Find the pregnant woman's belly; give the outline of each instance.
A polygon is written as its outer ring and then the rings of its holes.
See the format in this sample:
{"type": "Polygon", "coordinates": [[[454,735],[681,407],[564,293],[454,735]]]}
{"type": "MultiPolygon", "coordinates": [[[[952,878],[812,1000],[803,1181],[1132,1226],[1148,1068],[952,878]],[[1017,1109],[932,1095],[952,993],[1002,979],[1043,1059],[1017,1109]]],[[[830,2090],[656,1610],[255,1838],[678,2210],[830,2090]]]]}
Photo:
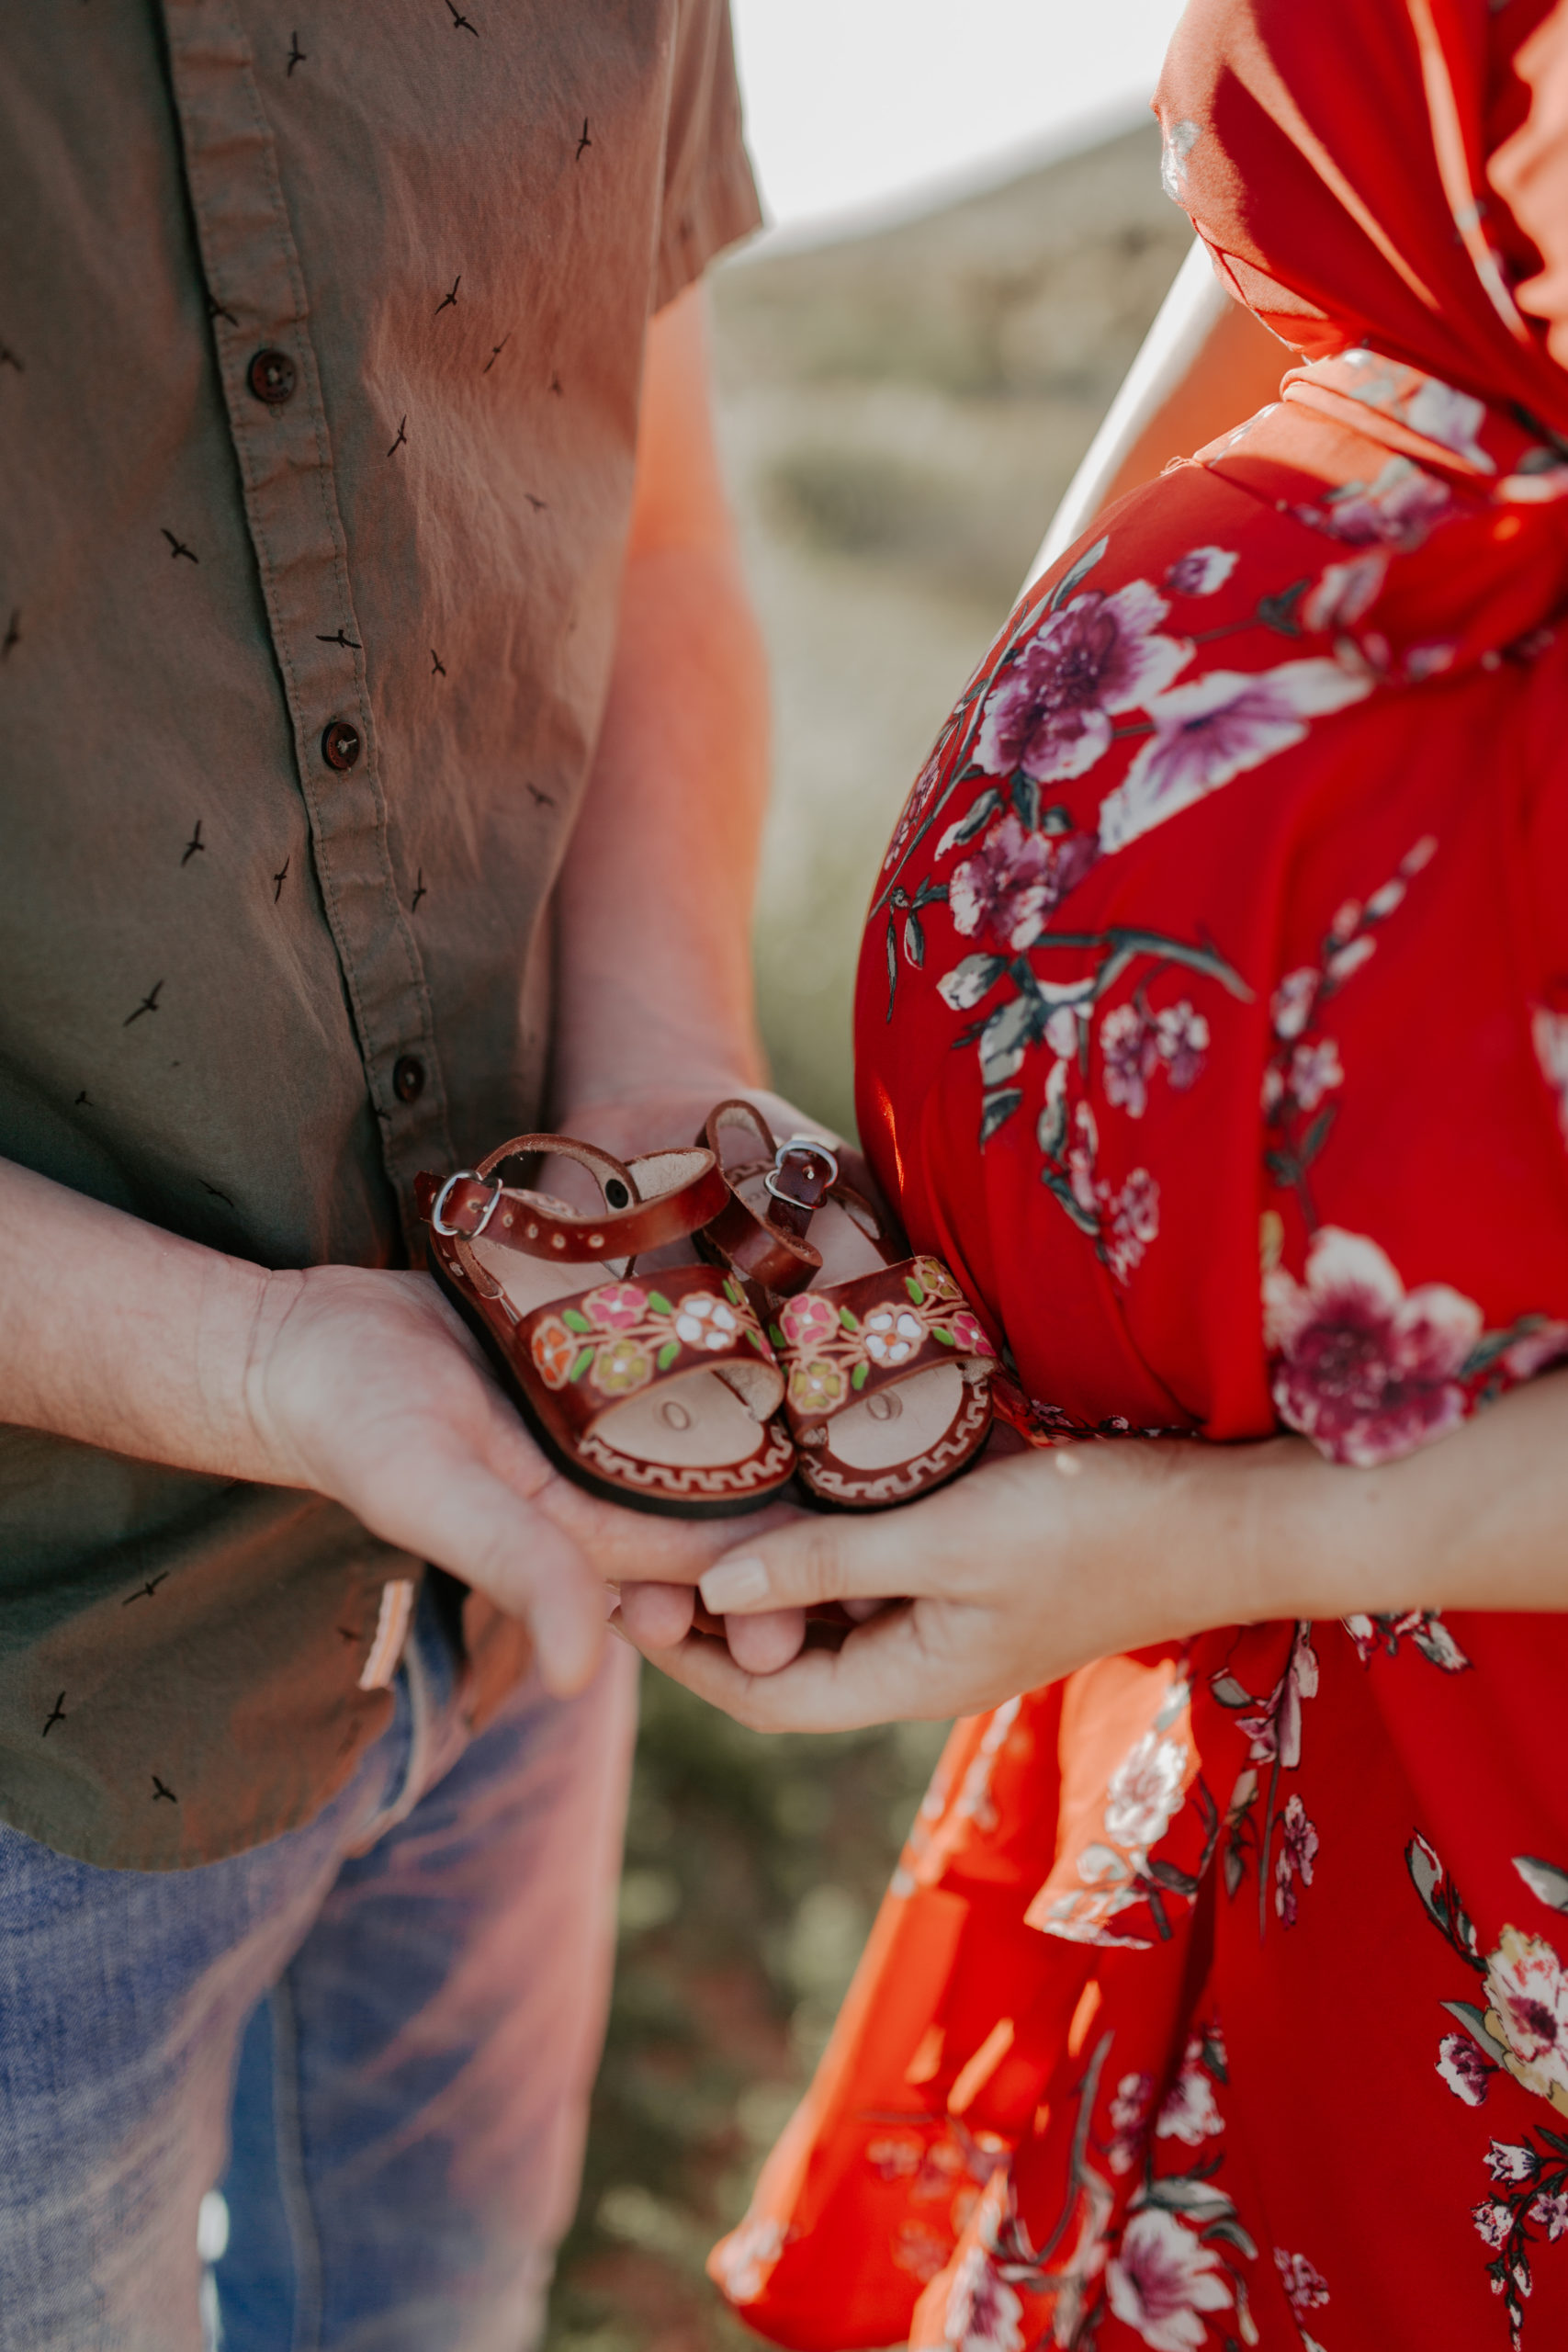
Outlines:
{"type": "Polygon", "coordinates": [[[1504,507],[1495,490],[1418,467],[1344,425],[1286,403],[1211,466],[1187,468],[1116,509],[1093,560],[1021,613],[957,707],[902,818],[875,894],[859,978],[857,1040],[862,1135],[915,1240],[951,1262],[1014,1361],[1020,1401],[1038,1428],[1185,1429],[1227,1439],[1295,1427],[1340,1461],[1367,1464],[1427,1441],[1568,1342],[1568,773],[1557,713],[1568,708],[1568,650],[1536,619],[1568,586],[1568,541],[1555,507],[1504,507]]]}

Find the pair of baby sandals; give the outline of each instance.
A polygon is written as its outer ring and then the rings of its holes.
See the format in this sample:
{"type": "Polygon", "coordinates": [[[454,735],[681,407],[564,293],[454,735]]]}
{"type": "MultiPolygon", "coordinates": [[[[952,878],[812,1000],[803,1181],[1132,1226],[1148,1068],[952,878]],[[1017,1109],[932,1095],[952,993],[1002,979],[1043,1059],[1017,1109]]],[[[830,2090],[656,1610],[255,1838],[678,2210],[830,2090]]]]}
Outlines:
{"type": "Polygon", "coordinates": [[[563,1472],[604,1497],[647,1510],[707,1517],[747,1510],[778,1496],[795,1478],[816,1504],[857,1510],[901,1504],[947,1481],[972,1462],[989,1431],[994,1350],[947,1268],[931,1256],[907,1256],[874,1206],[841,1180],[833,1151],[807,1136],[779,1143],[750,1102],[734,1099],[713,1110],[698,1145],[621,1161],[593,1145],[544,1133],[510,1139],[475,1170],[416,1181],[435,1276],[480,1340],[536,1435],[563,1472]],[[535,1156],[559,1156],[586,1169],[602,1195],[603,1213],[583,1216],[556,1197],[502,1182],[502,1169],[535,1156]],[[660,1271],[638,1273],[638,1260],[658,1251],[660,1271]]]}

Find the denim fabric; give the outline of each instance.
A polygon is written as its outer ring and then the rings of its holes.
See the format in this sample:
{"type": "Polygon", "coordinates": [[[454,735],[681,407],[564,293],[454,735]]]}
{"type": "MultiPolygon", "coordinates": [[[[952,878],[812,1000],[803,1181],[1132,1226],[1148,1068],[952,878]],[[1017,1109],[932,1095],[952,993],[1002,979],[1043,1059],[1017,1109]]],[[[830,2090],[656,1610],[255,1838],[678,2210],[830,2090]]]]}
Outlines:
{"type": "Polygon", "coordinates": [[[197,2214],[220,2179],[230,2229],[216,2277],[224,2352],[520,2352],[534,2337],[555,2243],[570,2212],[612,1959],[613,1903],[635,1702],[630,1657],[617,1645],[586,1694],[562,1704],[526,1682],[480,1736],[466,1744],[455,1697],[455,1652],[433,1600],[423,1598],[396,1687],[395,1720],[343,1793],[310,1826],[244,1855],[181,1873],[97,1871],[0,1828],[0,2352],[200,2352],[204,2335],[197,2214]]]}

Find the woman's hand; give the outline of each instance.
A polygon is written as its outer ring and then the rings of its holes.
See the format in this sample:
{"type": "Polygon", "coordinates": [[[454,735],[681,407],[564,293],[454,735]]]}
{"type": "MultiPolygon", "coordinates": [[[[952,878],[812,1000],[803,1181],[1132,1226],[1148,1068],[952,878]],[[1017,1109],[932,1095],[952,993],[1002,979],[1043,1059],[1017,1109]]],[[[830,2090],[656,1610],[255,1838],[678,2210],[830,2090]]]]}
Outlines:
{"type": "Polygon", "coordinates": [[[758,1730],[835,1731],[881,1720],[967,1713],[1060,1678],[1092,1659],[1234,1623],[1427,1610],[1562,1611],[1568,1604],[1568,1369],[1529,1381],[1438,1442],[1374,1469],[1332,1464],[1299,1437],[1234,1445],[1129,1441],[1077,1444],[996,1457],[925,1501],[867,1518],[812,1516],[761,1532],[702,1576],[703,1604],[732,1632],[745,1613],[904,1593],[908,1599],[854,1627],[837,1650],[811,1648],[775,1673],[747,1673],[719,1643],[693,1633],[670,1648],[648,1641],[636,1621],[626,1626],[653,1664],[758,1730]]]}
{"type": "Polygon", "coordinates": [[[1216,1566],[1213,1547],[1195,1541],[1199,1524],[1217,1531],[1236,1485],[1235,1454],[1187,1444],[1123,1442],[1002,1454],[925,1500],[886,1514],[806,1516],[736,1549],[700,1580],[704,1608],[726,1621],[729,1649],[698,1633],[666,1647],[638,1605],[623,1608],[623,1627],[660,1669],[757,1729],[837,1730],[896,1717],[942,1718],[984,1708],[1021,1690],[1052,1680],[1098,1656],[1191,1630],[1206,1603],[1226,1620],[1243,1586],[1239,1558],[1201,1594],[1201,1555],[1216,1566]],[[775,1612],[834,1600],[856,1613],[893,1592],[908,1597],[860,1623],[835,1649],[812,1646],[783,1668],[751,1657],[739,1630],[751,1611],[775,1612]]]}

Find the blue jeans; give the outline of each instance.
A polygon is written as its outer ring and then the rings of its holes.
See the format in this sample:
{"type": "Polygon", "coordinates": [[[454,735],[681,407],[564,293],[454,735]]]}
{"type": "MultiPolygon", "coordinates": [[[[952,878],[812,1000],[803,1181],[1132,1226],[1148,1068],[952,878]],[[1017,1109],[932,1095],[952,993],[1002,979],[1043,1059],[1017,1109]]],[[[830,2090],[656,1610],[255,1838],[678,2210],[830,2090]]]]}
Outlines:
{"type": "Polygon", "coordinates": [[[0,1827],[0,2352],[197,2352],[220,2325],[223,2352],[520,2352],[536,2335],[555,2245],[571,2214],[613,1956],[614,1902],[635,1708],[634,1659],[617,1644],[588,1692],[563,1704],[526,1682],[479,1736],[468,1739],[456,1705],[457,1658],[436,1608],[422,1598],[395,1687],[395,1720],[345,1789],[310,1826],[242,1856],[181,1873],[97,1871],[0,1827]],[[227,2204],[227,2245],[204,2280],[197,2251],[198,2210],[212,2257],[222,2235],[227,2204]]]}

